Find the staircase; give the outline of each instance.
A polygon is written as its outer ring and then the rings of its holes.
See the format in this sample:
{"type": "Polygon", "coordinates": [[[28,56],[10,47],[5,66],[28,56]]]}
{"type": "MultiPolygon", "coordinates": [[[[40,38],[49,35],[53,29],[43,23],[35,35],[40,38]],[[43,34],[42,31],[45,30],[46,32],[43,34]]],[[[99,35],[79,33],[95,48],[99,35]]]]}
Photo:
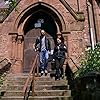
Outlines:
{"type": "MultiPolygon", "coordinates": [[[[32,96],[32,91],[30,92],[29,99],[27,100],[73,100],[71,96],[71,90],[69,90],[69,86],[67,81],[64,79],[58,80],[56,81],[52,78],[51,80],[49,73],[47,76],[37,77],[35,77],[35,87],[34,92],[35,90],[34,96],[32,96]]],[[[24,98],[22,90],[24,86],[26,80],[28,76],[28,74],[9,74],[7,77],[6,86],[2,88],[6,90],[5,91],[4,96],[0,99],[3,100],[24,100],[24,98]]]]}
{"type": "Polygon", "coordinates": [[[4,84],[4,87],[1,88],[4,89],[5,93],[4,92],[4,96],[1,97],[1,100],[24,100],[23,91],[22,91],[26,80],[28,76],[28,74],[9,74],[8,76],[7,74],[6,80],[4,84]]]}
{"type": "Polygon", "coordinates": [[[29,99],[30,100],[73,100],[71,96],[71,90],[69,90],[69,86],[67,81],[63,79],[55,81],[53,78],[51,80],[49,73],[47,76],[37,77],[36,76],[35,83],[35,91],[34,96],[33,98],[30,94],[29,99]]]}

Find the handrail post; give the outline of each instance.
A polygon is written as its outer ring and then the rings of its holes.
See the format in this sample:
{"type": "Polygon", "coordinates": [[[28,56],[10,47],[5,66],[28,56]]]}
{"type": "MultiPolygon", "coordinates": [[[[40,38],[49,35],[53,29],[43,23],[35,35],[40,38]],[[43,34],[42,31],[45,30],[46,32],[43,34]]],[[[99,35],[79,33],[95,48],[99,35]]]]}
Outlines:
{"type": "Polygon", "coordinates": [[[37,65],[37,54],[36,56],[35,59],[33,58],[33,60],[32,61],[33,63],[31,64],[32,68],[31,68],[29,75],[25,83],[24,87],[23,87],[23,95],[24,95],[24,100],[28,100],[28,97],[30,92],[30,89],[29,90],[27,90],[28,89],[28,84],[30,82],[31,79],[31,86],[32,86],[32,94],[34,96],[34,80],[35,80],[35,69],[36,69],[36,65],[37,65]],[[33,76],[31,77],[32,74],[33,73],[33,76]],[[27,91],[28,91],[28,95],[27,95],[27,91]],[[33,60],[34,60],[34,61],[33,60]]]}
{"type": "Polygon", "coordinates": [[[75,66],[77,69],[78,71],[80,69],[76,64],[71,57],[67,57],[67,59],[71,60],[71,61],[75,66]]]}
{"type": "Polygon", "coordinates": [[[34,74],[33,72],[32,83],[32,96],[34,96],[34,81],[35,77],[34,79],[34,74]]]}
{"type": "Polygon", "coordinates": [[[34,90],[35,78],[35,71],[37,67],[37,63],[38,59],[37,60],[38,56],[37,56],[35,60],[36,64],[34,64],[33,74],[32,81],[32,96],[34,96],[34,90]]]}

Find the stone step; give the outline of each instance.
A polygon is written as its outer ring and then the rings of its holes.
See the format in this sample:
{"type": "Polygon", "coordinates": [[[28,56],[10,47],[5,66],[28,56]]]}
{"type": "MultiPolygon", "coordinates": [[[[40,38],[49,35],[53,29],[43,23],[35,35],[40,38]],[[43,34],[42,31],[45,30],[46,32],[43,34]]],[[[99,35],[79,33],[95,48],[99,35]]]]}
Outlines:
{"type": "MultiPolygon", "coordinates": [[[[45,90],[43,89],[50,90],[65,90],[63,89],[68,90],[69,89],[69,85],[35,85],[35,90],[45,90]]],[[[24,86],[25,85],[15,85],[11,86],[3,87],[2,86],[3,90],[16,90],[17,91],[18,90],[22,90],[24,86]]],[[[28,87],[29,89],[29,86],[28,87]]]]}
{"type": "MultiPolygon", "coordinates": [[[[35,80],[39,81],[37,80],[42,81],[51,81],[49,80],[55,81],[55,77],[51,78],[50,76],[48,77],[46,76],[42,77],[44,76],[40,77],[35,77],[35,80]]],[[[65,76],[64,79],[59,78],[61,79],[59,80],[66,80],[65,76]]]]}
{"type": "Polygon", "coordinates": [[[22,91],[18,91],[13,90],[9,91],[6,91],[4,95],[5,96],[23,96],[23,92],[22,91]]]}
{"type": "Polygon", "coordinates": [[[73,100],[72,97],[66,96],[33,96],[35,97],[30,96],[29,99],[30,100],[73,100]]]}
{"type": "Polygon", "coordinates": [[[35,81],[35,85],[68,85],[68,81],[63,80],[51,81],[53,80],[49,81],[35,81]]]}
{"type": "MultiPolygon", "coordinates": [[[[33,96],[35,97],[30,96],[29,99],[30,100],[73,100],[73,98],[68,96],[33,96]]],[[[1,100],[23,100],[25,98],[22,96],[10,96],[6,97],[2,97],[1,100]]]]}
{"type": "MultiPolygon", "coordinates": [[[[61,96],[65,96],[63,95],[67,96],[71,96],[71,91],[69,90],[44,90],[46,89],[43,90],[35,91],[35,96],[45,96],[43,95],[48,96],[57,96],[55,95],[61,96]]],[[[21,91],[17,91],[13,90],[11,91],[6,91],[4,95],[5,96],[22,96],[23,94],[23,92],[21,91]]],[[[30,95],[32,95],[32,91],[31,90],[30,95]]]]}
{"type": "Polygon", "coordinates": [[[43,76],[41,77],[35,77],[35,80],[40,81],[49,81],[53,80],[54,82],[54,79],[52,78],[49,77],[51,76],[43,76]]]}
{"type": "MultiPolygon", "coordinates": [[[[32,97],[32,90],[30,93],[30,97],[29,97],[30,99],[28,100],[73,100],[71,96],[71,91],[67,89],[69,89],[68,81],[67,80],[63,80],[63,79],[55,81],[54,79],[51,79],[49,73],[47,76],[37,77],[35,77],[35,91],[34,95],[36,96],[32,97]]],[[[15,75],[17,74],[10,74],[12,75],[8,75],[7,78],[7,86],[6,91],[4,95],[1,100],[23,100],[24,97],[22,96],[23,94],[22,90],[26,81],[26,80],[28,76],[28,74],[21,74],[15,75]]]]}
{"type": "Polygon", "coordinates": [[[5,96],[0,99],[1,100],[24,100],[24,97],[22,96],[6,96],[5,98],[5,96]]]}
{"type": "Polygon", "coordinates": [[[19,79],[15,79],[11,80],[7,80],[7,83],[21,83],[19,82],[23,83],[21,82],[25,83],[27,79],[21,79],[23,80],[19,79]]]}
{"type": "Polygon", "coordinates": [[[11,86],[16,85],[20,85],[18,86],[23,85],[24,85],[28,77],[28,74],[17,74],[19,75],[15,74],[11,74],[6,77],[7,81],[6,80],[7,85],[11,86]]]}
{"type": "Polygon", "coordinates": [[[18,75],[14,76],[8,76],[6,77],[8,81],[9,80],[16,80],[14,81],[19,80],[24,80],[28,78],[28,74],[27,76],[22,76],[24,75],[20,76],[22,75],[16,76],[18,75]]]}
{"type": "Polygon", "coordinates": [[[10,86],[17,85],[21,86],[19,85],[24,85],[26,81],[15,81],[17,82],[13,81],[7,81],[7,85],[10,86]]]}
{"type": "Polygon", "coordinates": [[[43,89],[48,90],[65,90],[63,89],[68,90],[69,89],[69,85],[35,85],[35,90],[45,90],[43,89]]]}
{"type": "MultiPolygon", "coordinates": [[[[25,85],[8,85],[7,87],[3,87],[3,89],[10,90],[22,90],[24,86],[25,85]]],[[[28,85],[28,87],[29,87],[29,86],[28,85]]]]}
{"type": "Polygon", "coordinates": [[[20,73],[12,74],[14,73],[10,73],[6,76],[9,77],[26,77],[30,74],[28,73],[20,73]]]}
{"type": "Polygon", "coordinates": [[[6,81],[26,81],[28,77],[10,77],[6,79],[8,80],[6,81]]]}
{"type": "Polygon", "coordinates": [[[34,95],[37,96],[71,96],[71,91],[69,90],[38,90],[40,91],[35,91],[34,95]]]}

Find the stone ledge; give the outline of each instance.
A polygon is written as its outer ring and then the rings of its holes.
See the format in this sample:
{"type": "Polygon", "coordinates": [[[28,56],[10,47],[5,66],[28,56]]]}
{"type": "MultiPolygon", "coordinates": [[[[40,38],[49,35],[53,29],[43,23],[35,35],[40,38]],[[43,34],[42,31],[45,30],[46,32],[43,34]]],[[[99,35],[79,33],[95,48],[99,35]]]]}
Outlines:
{"type": "Polygon", "coordinates": [[[6,59],[4,59],[1,61],[0,62],[0,75],[2,75],[2,74],[10,69],[11,63],[8,59],[4,58],[6,59]]]}

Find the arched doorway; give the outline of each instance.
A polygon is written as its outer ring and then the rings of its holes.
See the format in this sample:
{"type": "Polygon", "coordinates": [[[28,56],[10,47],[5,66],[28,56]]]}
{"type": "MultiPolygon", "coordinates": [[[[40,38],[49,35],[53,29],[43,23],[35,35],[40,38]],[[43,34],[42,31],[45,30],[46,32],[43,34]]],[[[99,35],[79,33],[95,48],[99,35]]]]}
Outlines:
{"type": "Polygon", "coordinates": [[[47,35],[47,36],[50,40],[51,41],[52,49],[53,49],[55,42],[55,40],[57,33],[65,30],[65,28],[64,24],[65,24],[62,17],[61,16],[55,9],[47,4],[43,3],[39,4],[34,4],[37,5],[29,8],[31,9],[26,10],[23,15],[20,19],[18,23],[16,24],[19,29],[22,24],[23,28],[21,26],[21,29],[23,29],[24,41],[23,58],[24,58],[23,62],[25,63],[23,63],[24,67],[23,65],[24,72],[29,72],[30,68],[29,66],[30,66],[32,59],[36,54],[36,53],[33,48],[33,46],[38,35],[39,37],[40,33],[40,30],[43,29],[46,31],[47,35]]]}
{"type": "Polygon", "coordinates": [[[30,18],[29,18],[25,24],[24,29],[23,27],[24,31],[24,35],[25,33],[24,38],[24,72],[29,72],[30,68],[31,70],[31,65],[30,67],[32,60],[33,58],[34,60],[36,53],[34,49],[34,46],[36,38],[39,36],[40,36],[40,30],[43,29],[45,30],[47,38],[50,40],[52,50],[53,50],[56,38],[57,32],[57,27],[55,23],[55,22],[51,16],[42,10],[41,10],[37,12],[32,14],[30,18]]]}

